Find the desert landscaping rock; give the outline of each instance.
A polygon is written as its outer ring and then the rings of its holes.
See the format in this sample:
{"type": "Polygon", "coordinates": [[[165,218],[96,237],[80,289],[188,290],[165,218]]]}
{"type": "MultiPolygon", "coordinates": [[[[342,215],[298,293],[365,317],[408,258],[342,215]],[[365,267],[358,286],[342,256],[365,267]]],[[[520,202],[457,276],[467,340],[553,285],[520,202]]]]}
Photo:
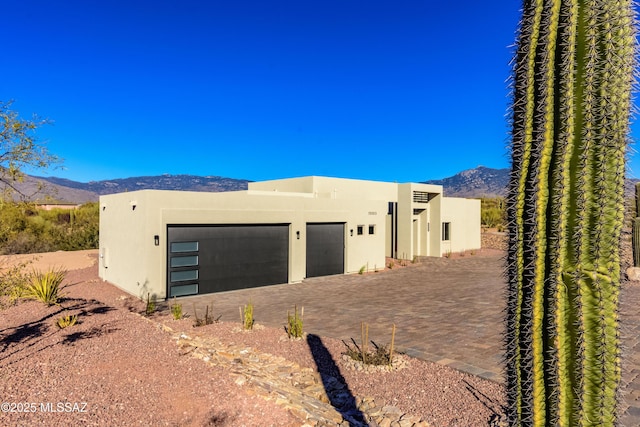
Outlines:
{"type": "MultiPolygon", "coordinates": [[[[183,332],[175,332],[169,325],[161,324],[162,330],[171,333],[179,348],[183,351],[211,365],[225,368],[238,377],[233,382],[240,387],[248,387],[258,395],[283,407],[305,421],[304,425],[313,426],[363,426],[372,425],[372,421],[380,426],[397,424],[402,427],[424,427],[429,425],[424,419],[404,413],[396,406],[377,406],[374,398],[354,399],[344,384],[334,377],[321,375],[309,368],[304,368],[281,357],[259,352],[252,348],[234,345],[225,345],[215,338],[206,338],[188,335],[183,332]]],[[[388,370],[407,366],[405,363],[398,363],[393,367],[376,367],[388,370]]],[[[380,370],[367,370],[369,374],[380,370]]],[[[397,360],[404,359],[398,355],[397,360]]]]}

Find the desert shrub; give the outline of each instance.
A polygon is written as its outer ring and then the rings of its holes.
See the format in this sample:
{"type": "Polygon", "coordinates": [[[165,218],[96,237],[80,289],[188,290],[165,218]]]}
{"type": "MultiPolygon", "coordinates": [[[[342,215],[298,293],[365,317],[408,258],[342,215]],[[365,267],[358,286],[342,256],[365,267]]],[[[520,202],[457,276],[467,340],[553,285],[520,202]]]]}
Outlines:
{"type": "Polygon", "coordinates": [[[77,321],[77,315],[69,315],[65,316],[59,317],[56,323],[59,328],[62,329],[75,325],[77,321]]]}
{"type": "Polygon", "coordinates": [[[254,311],[254,305],[250,302],[243,307],[240,307],[240,311],[242,326],[244,330],[249,330],[253,329],[254,323],[254,319],[253,315],[254,311]]]}
{"type": "Polygon", "coordinates": [[[33,261],[26,261],[7,266],[0,265],[1,272],[0,275],[0,308],[4,307],[5,303],[13,303],[18,299],[24,296],[26,292],[26,286],[29,280],[29,275],[25,273],[27,266],[33,261]]]}
{"type": "Polygon", "coordinates": [[[147,293],[146,305],[145,310],[145,314],[148,316],[153,314],[156,310],[156,299],[155,295],[151,296],[150,293],[147,293]]]}
{"type": "Polygon", "coordinates": [[[53,269],[45,272],[34,270],[29,277],[29,281],[26,287],[24,295],[25,297],[38,300],[48,305],[56,305],[60,296],[60,290],[66,274],[65,270],[57,269],[53,269]]]}
{"type": "Polygon", "coordinates": [[[87,203],[73,210],[61,209],[53,209],[49,211],[36,209],[33,204],[2,201],[0,205],[0,254],[33,253],[60,250],[70,250],[93,249],[98,247],[99,233],[99,207],[97,203],[87,203]]]}
{"type": "Polygon", "coordinates": [[[198,327],[211,324],[218,322],[221,316],[218,316],[218,318],[213,318],[213,309],[210,314],[210,312],[208,303],[206,306],[205,313],[205,318],[199,318],[196,306],[194,303],[193,309],[195,321],[194,324],[195,327],[198,327]]]}
{"type": "Polygon", "coordinates": [[[379,345],[372,341],[373,348],[370,352],[363,349],[352,339],[353,346],[349,345],[346,341],[342,340],[347,349],[343,354],[346,354],[354,360],[365,364],[378,366],[381,365],[390,365],[392,361],[391,354],[387,346],[379,345]]]}
{"type": "Polygon", "coordinates": [[[484,227],[495,228],[505,223],[506,213],[504,198],[498,197],[494,198],[481,198],[481,221],[484,227]]]}
{"type": "Polygon", "coordinates": [[[394,347],[396,327],[394,323],[392,326],[391,341],[389,347],[376,344],[374,341],[369,341],[369,325],[363,322],[361,324],[361,345],[358,345],[355,340],[351,337],[352,346],[343,340],[347,350],[342,354],[345,354],[354,360],[369,365],[391,365],[393,361],[394,347]],[[369,342],[373,345],[373,349],[370,351],[368,346],[369,342]]]}
{"type": "Polygon", "coordinates": [[[300,314],[298,314],[297,306],[294,306],[294,314],[292,315],[287,311],[287,324],[286,331],[289,338],[302,338],[304,333],[303,330],[303,319],[304,307],[301,308],[300,314]]]}
{"type": "Polygon", "coordinates": [[[175,302],[175,296],[174,298],[174,302],[171,306],[171,312],[174,319],[174,320],[178,320],[182,319],[183,315],[182,310],[182,305],[178,303],[175,302]]]}

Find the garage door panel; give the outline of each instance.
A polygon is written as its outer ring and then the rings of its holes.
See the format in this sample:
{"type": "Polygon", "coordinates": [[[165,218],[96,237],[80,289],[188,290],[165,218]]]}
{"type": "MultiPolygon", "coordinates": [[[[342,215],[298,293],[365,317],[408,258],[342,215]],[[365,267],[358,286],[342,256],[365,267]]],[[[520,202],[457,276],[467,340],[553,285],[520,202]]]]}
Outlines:
{"type": "MultiPolygon", "coordinates": [[[[286,223],[275,225],[237,225],[203,226],[169,226],[169,242],[184,241],[198,241],[199,268],[198,293],[200,294],[261,286],[288,282],[288,265],[289,227],[286,223]]],[[[170,282],[169,288],[175,285],[170,282]]]]}
{"type": "Polygon", "coordinates": [[[307,223],[307,277],[314,277],[338,274],[344,274],[344,223],[307,223]]]}

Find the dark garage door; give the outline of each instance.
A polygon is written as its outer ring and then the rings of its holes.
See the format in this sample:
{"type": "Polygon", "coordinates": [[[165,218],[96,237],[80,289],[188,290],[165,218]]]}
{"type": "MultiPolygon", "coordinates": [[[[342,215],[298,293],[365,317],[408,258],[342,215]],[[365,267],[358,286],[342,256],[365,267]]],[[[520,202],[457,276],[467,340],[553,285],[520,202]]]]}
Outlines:
{"type": "Polygon", "coordinates": [[[344,273],[344,223],[308,223],[306,229],[307,233],[306,258],[306,277],[316,277],[344,273]]]}
{"type": "Polygon", "coordinates": [[[168,225],[168,278],[169,296],[201,294],[284,283],[288,283],[288,266],[289,228],[287,224],[267,225],[236,225],[184,226],[168,225]]]}

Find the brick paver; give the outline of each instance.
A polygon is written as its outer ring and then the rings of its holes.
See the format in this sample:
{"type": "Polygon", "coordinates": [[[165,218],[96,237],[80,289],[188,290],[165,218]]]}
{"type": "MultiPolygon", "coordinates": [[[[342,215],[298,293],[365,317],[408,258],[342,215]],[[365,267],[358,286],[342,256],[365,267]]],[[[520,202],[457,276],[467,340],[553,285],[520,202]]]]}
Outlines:
{"type": "MultiPolygon", "coordinates": [[[[370,326],[369,339],[382,344],[388,344],[393,323],[397,326],[396,347],[410,356],[443,364],[494,381],[503,382],[502,357],[504,290],[503,259],[499,256],[469,255],[458,259],[429,258],[418,264],[394,270],[376,273],[333,276],[309,279],[301,283],[241,290],[181,299],[185,312],[192,312],[194,303],[201,309],[208,303],[216,316],[222,315],[222,320],[240,320],[239,307],[250,301],[254,304],[256,322],[270,326],[285,327],[288,310],[293,311],[293,305],[304,306],[304,326],[306,332],[346,340],[360,338],[360,322],[367,322],[370,326]]],[[[640,426],[640,349],[637,345],[640,340],[640,285],[625,285],[622,295],[623,379],[621,410],[625,412],[621,419],[621,425],[640,426]]]]}

